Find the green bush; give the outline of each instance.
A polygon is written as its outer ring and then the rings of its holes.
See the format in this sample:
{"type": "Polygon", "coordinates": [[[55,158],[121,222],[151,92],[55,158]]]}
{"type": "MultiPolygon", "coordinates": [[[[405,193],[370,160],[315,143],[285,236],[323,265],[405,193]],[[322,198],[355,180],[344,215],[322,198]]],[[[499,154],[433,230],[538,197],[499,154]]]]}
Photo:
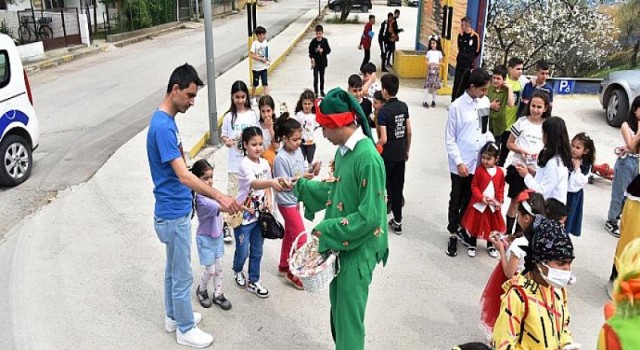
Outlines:
{"type": "Polygon", "coordinates": [[[145,28],[161,24],[167,23],[173,20],[175,16],[175,0],[125,0],[121,9],[120,10],[120,17],[126,19],[127,23],[123,23],[119,26],[133,30],[145,28]]]}

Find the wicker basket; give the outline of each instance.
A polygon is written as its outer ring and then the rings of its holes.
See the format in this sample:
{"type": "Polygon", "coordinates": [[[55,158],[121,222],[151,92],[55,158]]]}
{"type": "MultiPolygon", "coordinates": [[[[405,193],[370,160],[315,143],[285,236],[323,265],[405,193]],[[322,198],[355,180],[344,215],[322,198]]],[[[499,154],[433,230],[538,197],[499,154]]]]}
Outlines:
{"type": "Polygon", "coordinates": [[[318,252],[319,243],[318,238],[305,231],[297,236],[292,245],[289,256],[289,267],[292,274],[300,279],[306,292],[312,293],[316,293],[325,289],[339,272],[337,253],[331,253],[326,256],[318,252]],[[303,236],[307,236],[307,241],[298,249],[298,241],[303,236]]]}

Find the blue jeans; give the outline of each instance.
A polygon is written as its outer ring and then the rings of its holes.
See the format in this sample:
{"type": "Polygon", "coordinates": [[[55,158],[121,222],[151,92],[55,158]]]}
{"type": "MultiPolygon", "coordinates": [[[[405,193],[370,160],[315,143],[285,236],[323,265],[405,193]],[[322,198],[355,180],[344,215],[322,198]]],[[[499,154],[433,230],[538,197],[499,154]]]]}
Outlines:
{"type": "Polygon", "coordinates": [[[258,221],[250,224],[238,226],[234,231],[236,246],[233,262],[233,271],[237,273],[243,271],[245,261],[249,256],[249,282],[258,282],[260,279],[260,266],[263,253],[263,242],[264,240],[258,221]]]}
{"type": "Polygon", "coordinates": [[[192,329],[195,326],[191,302],[190,293],[193,280],[190,255],[191,251],[191,213],[181,218],[169,220],[154,217],[154,224],[155,230],[160,241],[166,245],[166,263],[164,281],[164,299],[167,318],[168,317],[175,320],[180,331],[184,333],[192,329]]]}
{"type": "Polygon", "coordinates": [[[637,156],[627,155],[626,157],[617,159],[614,168],[614,177],[612,183],[611,197],[608,214],[608,221],[612,222],[616,222],[622,211],[622,207],[624,202],[624,194],[629,184],[639,172],[639,160],[637,156]]]}

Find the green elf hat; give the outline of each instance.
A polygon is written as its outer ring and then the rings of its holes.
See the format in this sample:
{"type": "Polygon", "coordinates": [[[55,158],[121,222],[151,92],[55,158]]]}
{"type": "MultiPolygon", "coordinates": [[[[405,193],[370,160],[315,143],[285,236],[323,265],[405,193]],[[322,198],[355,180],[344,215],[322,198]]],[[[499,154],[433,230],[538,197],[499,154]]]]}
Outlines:
{"type": "Polygon", "coordinates": [[[371,130],[367,119],[358,101],[352,95],[340,88],[334,88],[328,92],[324,98],[315,100],[315,106],[316,120],[321,127],[337,128],[354,123],[358,126],[362,127],[364,134],[368,137],[372,139],[371,130]]]}

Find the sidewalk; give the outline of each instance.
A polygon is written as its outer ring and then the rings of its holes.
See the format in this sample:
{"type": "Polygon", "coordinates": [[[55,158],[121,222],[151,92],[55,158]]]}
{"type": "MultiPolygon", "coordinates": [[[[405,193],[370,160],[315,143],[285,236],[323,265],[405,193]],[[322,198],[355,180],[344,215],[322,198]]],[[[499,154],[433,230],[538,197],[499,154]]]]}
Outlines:
{"type": "MultiPolygon", "coordinates": [[[[13,308],[6,313],[11,320],[16,348],[89,348],[102,349],[125,348],[154,348],[185,349],[175,343],[175,335],[165,333],[162,288],[165,253],[154,232],[152,218],[154,200],[145,152],[146,130],[133,138],[113,155],[90,181],[70,190],[14,228],[0,247],[0,264],[12,266],[8,282],[13,308]]],[[[366,348],[371,350],[402,349],[448,349],[459,343],[482,340],[478,325],[478,300],[487,278],[497,262],[481,252],[471,261],[461,249],[456,259],[444,255],[446,240],[445,225],[449,183],[443,137],[449,98],[439,95],[436,109],[423,109],[419,82],[402,80],[399,97],[409,105],[413,131],[413,145],[406,177],[404,235],[389,237],[390,259],[385,269],[378,265],[374,274],[366,317],[367,333],[366,348]]],[[[234,306],[230,311],[201,308],[193,296],[194,310],[203,314],[202,329],[214,334],[214,349],[329,349],[333,347],[330,330],[328,292],[313,295],[294,289],[277,275],[280,241],[266,241],[262,263],[262,281],[272,294],[265,301],[235,287],[231,271],[234,245],[226,245],[224,293],[234,306]]],[[[592,348],[600,324],[605,281],[610,265],[609,257],[586,258],[593,251],[614,251],[615,239],[587,233],[577,244],[579,263],[575,269],[579,281],[572,291],[571,307],[574,337],[587,348],[592,348]],[[602,283],[602,290],[591,288],[602,283]]],[[[338,25],[322,23],[331,46],[325,92],[336,86],[346,88],[347,76],[358,72],[363,53],[356,48],[366,16],[358,14],[362,23],[357,25],[338,25]]],[[[312,88],[312,76],[307,55],[307,46],[313,35],[310,30],[269,78],[274,97],[287,103],[291,112],[303,88],[312,88]]],[[[190,112],[177,118],[186,150],[192,149],[208,128],[206,91],[202,90],[190,112]]],[[[248,80],[248,65],[243,62],[217,79],[219,115],[229,103],[229,85],[236,79],[248,80]]],[[[215,165],[215,187],[226,189],[226,150],[207,149],[204,153],[215,165]]],[[[410,49],[413,45],[415,8],[402,7],[401,25],[406,30],[397,47],[410,49]]],[[[292,40],[305,25],[297,22],[270,42],[273,50],[292,40]]],[[[336,150],[317,132],[318,145],[317,158],[327,164],[336,150]]],[[[592,187],[587,195],[593,199],[588,209],[604,201],[605,189],[592,187]]],[[[196,284],[201,271],[194,243],[192,249],[192,266],[196,284]]],[[[377,19],[383,19],[389,8],[374,5],[373,11],[377,19]]],[[[376,42],[370,55],[375,58],[380,54],[376,42]]],[[[157,72],[168,77],[170,72],[157,72]]]]}

